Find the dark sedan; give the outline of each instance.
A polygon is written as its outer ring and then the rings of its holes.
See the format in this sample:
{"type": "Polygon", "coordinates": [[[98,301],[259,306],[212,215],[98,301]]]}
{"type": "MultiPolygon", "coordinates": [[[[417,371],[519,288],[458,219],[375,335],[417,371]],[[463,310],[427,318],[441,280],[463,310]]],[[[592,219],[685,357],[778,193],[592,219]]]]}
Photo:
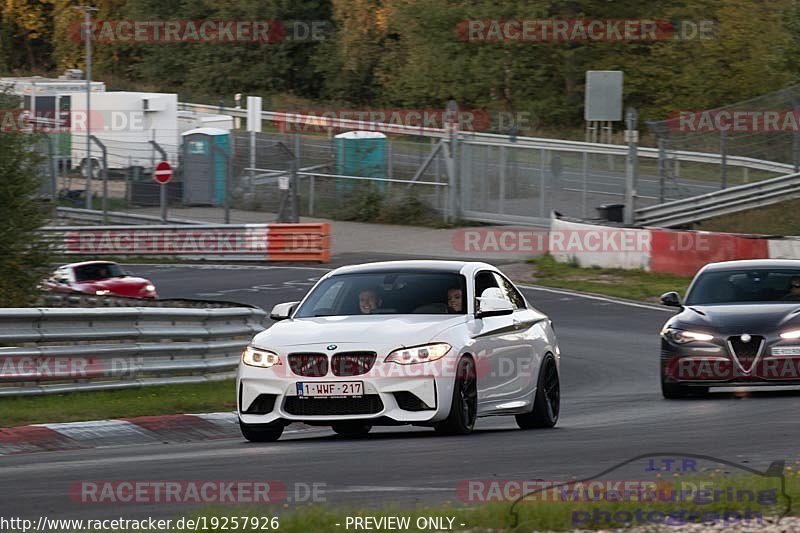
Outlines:
{"type": "Polygon", "coordinates": [[[668,320],[661,331],[661,377],[662,391],[665,398],[677,398],[706,393],[712,386],[751,385],[800,385],[800,260],[747,260],[713,263],[705,266],[696,275],[689,287],[684,302],[675,291],[661,296],[662,304],[681,308],[680,312],[668,320]]]}

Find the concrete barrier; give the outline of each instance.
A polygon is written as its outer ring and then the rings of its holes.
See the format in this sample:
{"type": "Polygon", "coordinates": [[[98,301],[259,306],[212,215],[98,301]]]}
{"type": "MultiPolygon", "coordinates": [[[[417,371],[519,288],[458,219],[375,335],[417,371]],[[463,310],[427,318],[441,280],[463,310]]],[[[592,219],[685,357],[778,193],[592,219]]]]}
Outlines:
{"type": "Polygon", "coordinates": [[[42,228],[42,232],[51,242],[57,252],[65,255],[88,256],[141,256],[182,257],[190,259],[215,259],[236,260],[328,262],[330,258],[331,237],[329,224],[325,223],[293,224],[195,225],[87,226],[42,228]]]}
{"type": "Polygon", "coordinates": [[[800,259],[800,238],[794,237],[777,238],[768,236],[721,233],[702,231],[684,231],[655,228],[632,229],[580,223],[554,218],[552,223],[548,241],[548,253],[562,263],[574,262],[583,267],[593,267],[635,269],[686,276],[692,276],[706,264],[714,262],[749,259],[800,259]]]}

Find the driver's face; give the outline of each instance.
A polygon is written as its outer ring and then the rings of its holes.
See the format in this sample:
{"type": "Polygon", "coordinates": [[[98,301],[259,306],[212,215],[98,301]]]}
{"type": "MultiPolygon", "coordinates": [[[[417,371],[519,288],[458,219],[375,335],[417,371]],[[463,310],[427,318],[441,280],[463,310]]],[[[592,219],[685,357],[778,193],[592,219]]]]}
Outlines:
{"type": "Polygon", "coordinates": [[[380,301],[376,294],[371,291],[364,291],[359,294],[359,308],[361,313],[365,314],[369,314],[374,312],[378,308],[380,301]]]}

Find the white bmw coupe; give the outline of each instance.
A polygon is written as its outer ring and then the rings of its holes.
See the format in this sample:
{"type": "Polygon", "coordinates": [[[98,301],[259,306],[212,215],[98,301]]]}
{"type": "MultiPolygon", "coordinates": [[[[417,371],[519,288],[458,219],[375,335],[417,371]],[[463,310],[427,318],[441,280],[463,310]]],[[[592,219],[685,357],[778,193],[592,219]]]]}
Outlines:
{"type": "Polygon", "coordinates": [[[528,303],[518,289],[496,268],[485,263],[446,261],[395,261],[341,267],[323,276],[302,301],[276,305],[269,316],[279,322],[256,336],[242,354],[237,381],[238,409],[241,431],[247,440],[260,442],[277,440],[290,422],[329,426],[340,435],[357,436],[367,434],[373,426],[407,424],[432,427],[443,434],[469,434],[479,416],[514,415],[520,428],[553,427],[558,420],[560,400],[560,354],[551,320],[528,303]]]}

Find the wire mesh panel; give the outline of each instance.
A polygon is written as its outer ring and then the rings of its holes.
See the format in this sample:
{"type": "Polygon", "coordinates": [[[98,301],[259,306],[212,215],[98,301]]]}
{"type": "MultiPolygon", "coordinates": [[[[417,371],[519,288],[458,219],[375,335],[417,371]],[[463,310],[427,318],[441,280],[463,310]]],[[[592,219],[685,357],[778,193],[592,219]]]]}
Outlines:
{"type": "Polygon", "coordinates": [[[662,153],[661,171],[664,184],[663,196],[668,200],[689,197],[724,188],[767,179],[797,171],[800,166],[800,84],[788,88],[724,107],[708,110],[677,110],[666,120],[648,123],[650,130],[657,135],[662,153]],[[692,162],[692,153],[712,153],[721,155],[719,163],[692,162]],[[778,168],[761,168],[742,158],[784,164],[778,168]]]}

